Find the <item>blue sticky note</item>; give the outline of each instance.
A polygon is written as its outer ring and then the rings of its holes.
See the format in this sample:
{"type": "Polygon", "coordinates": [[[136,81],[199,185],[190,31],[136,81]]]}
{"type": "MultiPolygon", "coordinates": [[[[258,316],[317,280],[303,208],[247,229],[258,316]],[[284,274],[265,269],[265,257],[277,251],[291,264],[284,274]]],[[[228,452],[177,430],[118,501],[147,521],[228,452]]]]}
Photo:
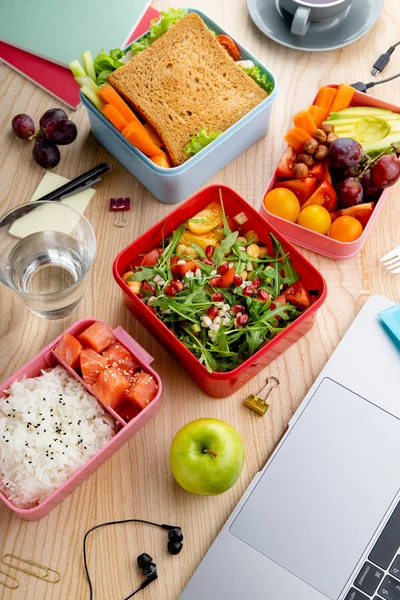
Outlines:
{"type": "Polygon", "coordinates": [[[379,313],[378,314],[384,325],[391,335],[392,338],[400,349],[400,303],[394,306],[384,310],[379,313]]]}

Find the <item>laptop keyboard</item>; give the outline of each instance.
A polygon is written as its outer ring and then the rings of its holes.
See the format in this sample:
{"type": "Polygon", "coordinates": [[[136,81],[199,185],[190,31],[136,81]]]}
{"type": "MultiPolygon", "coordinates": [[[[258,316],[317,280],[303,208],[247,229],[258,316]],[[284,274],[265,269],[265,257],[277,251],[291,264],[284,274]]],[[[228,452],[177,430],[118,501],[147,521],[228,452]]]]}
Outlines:
{"type": "Polygon", "coordinates": [[[344,600],[368,600],[372,598],[374,600],[400,600],[400,502],[399,502],[371,551],[367,560],[359,572],[354,582],[352,587],[347,594],[344,600]]]}

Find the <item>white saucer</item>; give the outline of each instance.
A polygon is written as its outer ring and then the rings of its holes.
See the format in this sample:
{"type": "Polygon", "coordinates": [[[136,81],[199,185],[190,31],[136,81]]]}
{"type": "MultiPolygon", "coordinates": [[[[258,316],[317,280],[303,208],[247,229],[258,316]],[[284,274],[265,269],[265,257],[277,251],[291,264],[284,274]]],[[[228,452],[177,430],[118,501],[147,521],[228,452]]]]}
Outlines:
{"type": "Polygon", "coordinates": [[[378,19],[383,6],[383,0],[354,0],[346,16],[342,19],[334,19],[320,23],[312,23],[305,36],[294,36],[290,30],[292,17],[280,7],[279,0],[247,0],[247,6],[251,17],[256,26],[267,36],[278,43],[294,49],[306,51],[324,51],[341,48],[354,42],[367,33],[378,19]]]}

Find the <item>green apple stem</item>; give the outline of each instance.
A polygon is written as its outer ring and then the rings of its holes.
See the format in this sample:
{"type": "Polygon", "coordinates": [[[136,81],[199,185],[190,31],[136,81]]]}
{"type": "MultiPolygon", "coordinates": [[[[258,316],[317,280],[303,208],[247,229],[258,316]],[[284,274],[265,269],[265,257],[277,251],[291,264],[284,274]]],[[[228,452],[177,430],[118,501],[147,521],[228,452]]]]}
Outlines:
{"type": "Polygon", "coordinates": [[[217,454],[217,453],[212,450],[206,448],[202,450],[202,453],[206,453],[211,454],[215,457],[219,456],[217,454]]]}

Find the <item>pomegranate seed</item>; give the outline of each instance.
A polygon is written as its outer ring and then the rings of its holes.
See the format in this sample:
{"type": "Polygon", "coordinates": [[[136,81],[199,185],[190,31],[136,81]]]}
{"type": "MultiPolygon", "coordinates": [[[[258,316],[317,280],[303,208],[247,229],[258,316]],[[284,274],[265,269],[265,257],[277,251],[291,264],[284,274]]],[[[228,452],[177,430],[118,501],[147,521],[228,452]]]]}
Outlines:
{"type": "Polygon", "coordinates": [[[243,279],[242,278],[239,274],[235,274],[233,281],[233,283],[235,286],[239,286],[243,283],[243,279]]]}
{"type": "Polygon", "coordinates": [[[263,301],[268,301],[270,297],[269,293],[265,290],[264,289],[260,289],[259,291],[258,289],[257,296],[258,298],[263,301]]]}
{"type": "Polygon", "coordinates": [[[156,314],[156,311],[154,307],[150,305],[147,305],[148,309],[154,314],[156,314]]]}
{"type": "Polygon", "coordinates": [[[213,293],[211,296],[213,302],[220,302],[224,301],[224,294],[220,292],[216,293],[213,293]]]}
{"type": "Polygon", "coordinates": [[[223,275],[228,271],[229,267],[228,263],[226,261],[219,266],[217,270],[218,274],[223,275]]]}
{"type": "Polygon", "coordinates": [[[215,276],[210,279],[209,284],[213,287],[218,287],[221,285],[222,281],[222,277],[218,276],[215,276]]]}
{"type": "Polygon", "coordinates": [[[172,279],[174,280],[171,280],[170,285],[175,288],[176,292],[181,292],[184,288],[184,286],[181,280],[176,279],[172,279]]]}
{"type": "Polygon", "coordinates": [[[214,246],[210,245],[206,247],[205,254],[208,259],[210,259],[212,256],[214,252],[214,246]]]}
{"type": "Polygon", "coordinates": [[[246,314],[242,314],[236,318],[236,323],[237,327],[241,327],[245,326],[248,322],[249,316],[246,314]]]}
{"type": "Polygon", "coordinates": [[[208,310],[208,316],[213,319],[217,316],[218,316],[218,307],[214,306],[211,306],[208,310]]]}
{"type": "Polygon", "coordinates": [[[173,296],[175,295],[177,291],[175,287],[171,284],[171,283],[167,285],[164,291],[165,291],[165,294],[169,296],[173,296]]]}
{"type": "Polygon", "coordinates": [[[215,265],[215,262],[212,260],[208,258],[207,258],[203,260],[203,264],[209,265],[211,266],[215,265]]]}
{"type": "Polygon", "coordinates": [[[142,289],[149,292],[152,295],[156,295],[156,290],[155,286],[146,281],[144,281],[142,285],[142,289]]]}
{"type": "Polygon", "coordinates": [[[256,289],[257,288],[261,285],[261,281],[260,277],[256,276],[258,277],[255,277],[252,281],[252,287],[253,285],[256,289]]]}
{"type": "Polygon", "coordinates": [[[236,314],[240,312],[240,313],[244,313],[246,309],[242,304],[236,304],[232,307],[231,311],[232,309],[233,314],[236,314]]]}
{"type": "Polygon", "coordinates": [[[251,296],[254,295],[255,291],[255,288],[252,286],[246,286],[243,290],[243,295],[247,296],[251,296]]]}

